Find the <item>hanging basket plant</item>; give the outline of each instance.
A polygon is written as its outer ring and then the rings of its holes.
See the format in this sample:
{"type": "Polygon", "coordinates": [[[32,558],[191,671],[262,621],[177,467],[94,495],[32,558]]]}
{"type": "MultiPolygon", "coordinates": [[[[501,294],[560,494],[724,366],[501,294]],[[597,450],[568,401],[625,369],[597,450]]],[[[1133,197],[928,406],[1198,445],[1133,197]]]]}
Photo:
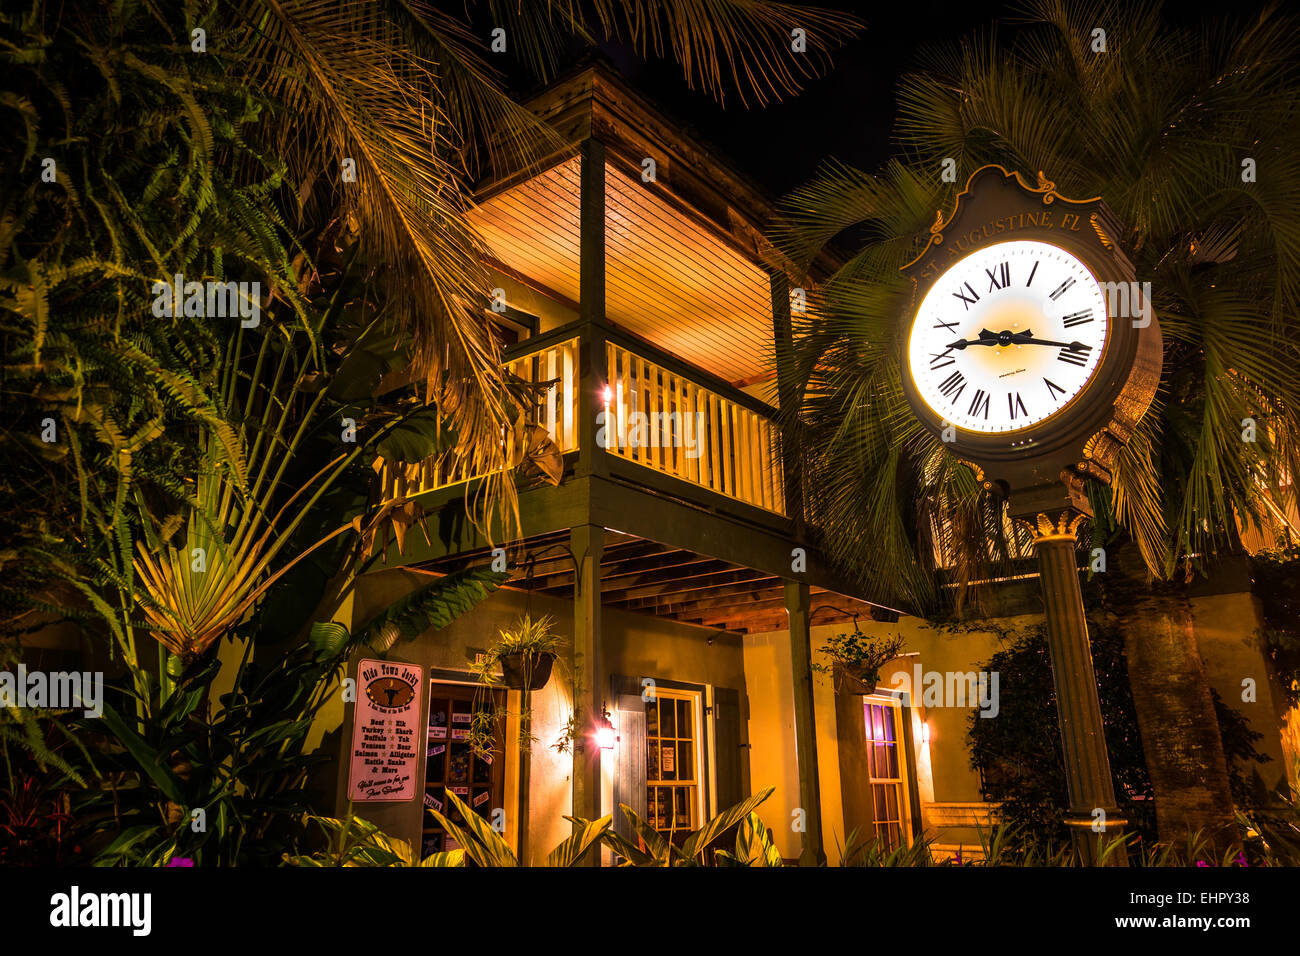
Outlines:
{"type": "Polygon", "coordinates": [[[508,689],[536,691],[545,687],[549,679],[561,639],[554,629],[555,621],[549,614],[536,619],[525,613],[501,631],[482,659],[478,667],[480,677],[488,684],[496,681],[495,668],[499,665],[502,672],[500,680],[508,689]]]}
{"type": "Polygon", "coordinates": [[[554,652],[542,651],[520,651],[502,654],[499,659],[502,670],[502,681],[508,689],[536,691],[543,689],[548,683],[555,657],[554,652]]]}
{"type": "Polygon", "coordinates": [[[811,665],[813,670],[831,674],[836,693],[864,696],[875,693],[880,677],[880,668],[897,657],[905,644],[901,635],[870,637],[860,631],[855,621],[854,632],[833,636],[820,652],[830,660],[826,663],[817,662],[811,665]]]}
{"type": "Polygon", "coordinates": [[[833,685],[837,694],[847,694],[861,696],[868,696],[875,693],[878,681],[878,676],[865,677],[856,675],[838,664],[833,666],[832,673],[833,685]]]}

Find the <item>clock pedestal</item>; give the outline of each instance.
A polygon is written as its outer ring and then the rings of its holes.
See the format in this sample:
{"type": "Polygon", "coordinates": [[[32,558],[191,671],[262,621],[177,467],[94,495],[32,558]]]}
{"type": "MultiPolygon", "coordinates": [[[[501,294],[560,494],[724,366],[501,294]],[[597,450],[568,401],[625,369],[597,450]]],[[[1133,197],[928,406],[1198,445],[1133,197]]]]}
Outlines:
{"type": "MultiPolygon", "coordinates": [[[[1065,819],[1077,852],[1084,865],[1097,866],[1106,843],[1123,837],[1125,820],[1117,807],[1101,716],[1097,686],[1090,648],[1076,557],[1076,533],[1089,514],[1070,505],[1035,512],[1033,518],[1013,507],[1011,516],[1030,526],[1039,569],[1070,805],[1065,819]]],[[[1128,866],[1125,848],[1118,847],[1105,860],[1111,866],[1128,866]]]]}

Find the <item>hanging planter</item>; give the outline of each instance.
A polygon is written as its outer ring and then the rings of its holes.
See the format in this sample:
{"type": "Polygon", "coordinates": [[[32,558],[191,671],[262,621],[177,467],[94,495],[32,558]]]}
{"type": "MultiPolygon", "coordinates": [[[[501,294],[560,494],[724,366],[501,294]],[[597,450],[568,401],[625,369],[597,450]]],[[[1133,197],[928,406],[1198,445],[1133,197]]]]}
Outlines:
{"type": "Polygon", "coordinates": [[[833,671],[834,686],[837,693],[859,696],[868,696],[875,693],[878,680],[878,674],[867,675],[850,671],[839,665],[835,665],[833,671]]]}
{"type": "Polygon", "coordinates": [[[501,653],[498,658],[502,669],[502,681],[508,689],[536,691],[545,687],[548,682],[556,655],[549,651],[531,651],[501,653]]]}
{"type": "Polygon", "coordinates": [[[834,635],[820,651],[830,660],[826,663],[816,662],[811,665],[814,671],[831,674],[835,693],[865,696],[875,693],[880,676],[880,668],[897,657],[905,642],[900,635],[869,637],[859,629],[855,620],[853,633],[834,635]]]}

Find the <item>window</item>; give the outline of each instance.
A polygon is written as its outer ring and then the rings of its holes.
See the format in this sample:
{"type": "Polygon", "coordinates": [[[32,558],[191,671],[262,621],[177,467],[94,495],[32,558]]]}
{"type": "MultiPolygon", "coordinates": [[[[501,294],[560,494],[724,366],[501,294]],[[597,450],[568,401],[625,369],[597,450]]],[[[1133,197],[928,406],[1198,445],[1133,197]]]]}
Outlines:
{"type": "Polygon", "coordinates": [[[684,839],[685,835],[700,826],[700,745],[699,724],[700,693],[657,687],[655,699],[646,702],[647,780],[647,814],[649,823],[658,831],[675,839],[684,839]]]}
{"type": "Polygon", "coordinates": [[[908,835],[906,795],[904,787],[904,776],[906,772],[906,755],[901,743],[901,708],[898,700],[891,698],[865,697],[864,701],[869,781],[876,838],[882,847],[896,848],[905,844],[908,835]]]}

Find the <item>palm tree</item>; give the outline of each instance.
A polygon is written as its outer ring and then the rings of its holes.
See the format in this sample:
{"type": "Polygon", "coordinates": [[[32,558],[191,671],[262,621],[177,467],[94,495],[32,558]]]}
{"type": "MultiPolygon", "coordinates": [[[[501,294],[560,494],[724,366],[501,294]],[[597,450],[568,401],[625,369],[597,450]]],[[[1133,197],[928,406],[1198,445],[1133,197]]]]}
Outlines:
{"type": "MultiPolygon", "coordinates": [[[[518,417],[520,392],[502,373],[484,315],[489,293],[481,243],[466,219],[476,181],[535,162],[552,151],[557,137],[510,97],[465,7],[455,16],[420,0],[224,0],[166,8],[73,1],[0,14],[8,88],[0,107],[26,134],[1,154],[0,307],[4,308],[4,399],[19,425],[3,433],[3,566],[17,611],[0,621],[6,639],[69,613],[96,618],[147,700],[149,661],[137,652],[137,632],[188,661],[251,620],[273,584],[328,549],[355,575],[376,534],[403,533],[420,515],[413,502],[390,514],[366,506],[365,479],[374,455],[412,461],[450,442],[486,480],[482,511],[513,509],[515,452],[502,436],[518,417]],[[260,281],[264,324],[247,332],[182,315],[150,314],[150,282],[180,272],[187,278],[260,281]],[[340,454],[338,416],[351,414],[371,428],[340,454]],[[413,397],[376,402],[390,375],[419,389],[423,411],[413,397]],[[59,441],[41,442],[30,429],[54,421],[59,441]]],[[[793,93],[857,23],[849,16],[770,3],[617,0],[590,5],[485,3],[480,8],[507,31],[509,47],[543,78],[553,74],[567,38],[617,37],[647,56],[670,47],[694,86],[758,103],[793,93]],[[807,31],[809,55],[788,49],[794,27],[807,31]]]]}
{"type": "MultiPolygon", "coordinates": [[[[405,533],[421,514],[413,501],[387,508],[366,499],[373,460],[416,461],[452,443],[489,482],[484,509],[512,507],[514,450],[502,437],[518,417],[519,388],[503,376],[484,316],[489,290],[481,243],[465,217],[480,178],[528,165],[551,152],[556,136],[509,96],[465,8],[456,17],[420,0],[219,0],[187,5],[112,5],[74,0],[0,14],[0,56],[10,69],[0,107],[24,132],[0,154],[0,308],[4,308],[4,400],[17,424],[3,431],[3,591],[19,608],[0,619],[0,664],[18,652],[10,639],[69,613],[93,619],[133,678],[137,720],[121,732],[129,741],[179,697],[194,705],[217,641],[237,633],[273,646],[281,625],[296,635],[317,604],[299,574],[325,568],[337,587],[364,570],[376,535],[405,533]],[[264,293],[262,323],[250,328],[150,310],[151,281],[180,272],[189,280],[258,280],[264,293]],[[341,417],[362,424],[356,443],[339,443],[341,417]],[[159,644],[156,669],[136,639],[143,634],[159,644]],[[59,440],[45,443],[31,431],[53,421],[59,440]]],[[[748,0],[616,1],[586,5],[589,24],[571,4],[481,4],[542,79],[554,73],[566,37],[617,36],[645,55],[670,47],[694,85],[759,103],[794,92],[856,23],[847,16],[748,0]],[[794,27],[806,30],[811,55],[794,55],[788,44],[794,27]]],[[[0,746],[13,741],[51,763],[32,722],[15,732],[0,714],[0,746]]],[[[394,606],[419,629],[440,597],[436,587],[394,606]]]]}
{"type": "Polygon", "coordinates": [[[1175,30],[1162,24],[1156,5],[1035,0],[1012,34],[987,32],[931,55],[899,85],[898,158],[874,176],[835,163],[787,199],[774,237],[798,276],[833,239],[849,250],[798,323],[793,355],[805,386],[796,407],[783,409],[818,497],[811,505],[832,554],[867,587],[929,613],[945,598],[936,575],[935,545],[956,558],[953,578],[960,584],[988,576],[989,566],[1015,554],[1015,542],[998,508],[944,448],[913,424],[900,388],[899,363],[909,287],[897,269],[914,257],[935,216],[977,167],[994,162],[1033,180],[1043,170],[1065,196],[1102,196],[1128,227],[1123,240],[1141,282],[1149,280],[1165,343],[1164,370],[1156,402],[1121,457],[1112,487],[1090,487],[1095,513],[1091,544],[1105,545],[1113,556],[1102,586],[1122,615],[1129,665],[1162,839],[1188,829],[1230,833],[1232,807],[1220,736],[1182,584],[1212,557],[1241,547],[1237,522],[1268,523],[1295,506],[1294,476],[1300,463],[1300,362],[1296,347],[1300,293],[1300,70],[1293,55],[1300,39],[1296,18],[1275,11],[1175,30]],[[956,161],[957,183],[941,181],[944,160],[956,161]]]}

